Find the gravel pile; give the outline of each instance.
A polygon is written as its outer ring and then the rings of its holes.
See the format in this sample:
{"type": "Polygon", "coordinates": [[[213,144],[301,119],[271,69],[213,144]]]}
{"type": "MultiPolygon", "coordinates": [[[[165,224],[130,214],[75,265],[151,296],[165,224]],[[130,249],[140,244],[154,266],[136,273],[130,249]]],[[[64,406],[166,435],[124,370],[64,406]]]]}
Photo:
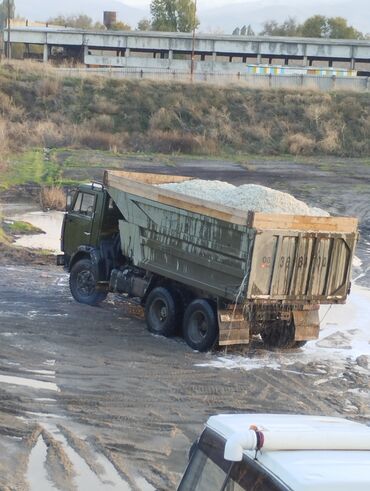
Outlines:
{"type": "Polygon", "coordinates": [[[330,216],[327,212],[318,208],[311,208],[306,204],[287,193],[282,192],[263,186],[251,184],[247,184],[239,186],[235,186],[226,182],[195,179],[179,183],[160,184],[161,188],[167,189],[213,202],[240,209],[246,211],[255,211],[271,213],[293,214],[300,215],[323,216],[330,216]]]}

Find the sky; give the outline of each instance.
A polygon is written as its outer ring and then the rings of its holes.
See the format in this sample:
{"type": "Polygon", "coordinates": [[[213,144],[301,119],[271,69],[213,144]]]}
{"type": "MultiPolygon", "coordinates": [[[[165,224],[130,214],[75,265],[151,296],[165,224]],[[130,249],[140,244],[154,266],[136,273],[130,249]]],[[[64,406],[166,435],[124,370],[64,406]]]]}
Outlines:
{"type": "MultiPolygon", "coordinates": [[[[197,0],[197,3],[200,8],[210,8],[228,4],[229,3],[245,3],[249,1],[256,1],[254,0],[233,0],[228,2],[227,0],[197,0]]],[[[131,6],[134,7],[149,7],[150,1],[151,0],[118,0],[126,4],[131,6]]]]}

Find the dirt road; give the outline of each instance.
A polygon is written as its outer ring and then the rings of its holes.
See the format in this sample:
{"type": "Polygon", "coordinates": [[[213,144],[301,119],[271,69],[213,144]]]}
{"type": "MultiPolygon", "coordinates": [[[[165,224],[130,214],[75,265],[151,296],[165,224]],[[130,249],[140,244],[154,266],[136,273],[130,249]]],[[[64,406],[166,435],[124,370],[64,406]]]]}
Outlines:
{"type": "MultiPolygon", "coordinates": [[[[174,490],[186,463],[188,449],[209,415],[220,412],[248,411],[342,415],[369,423],[369,338],[367,320],[370,309],[370,296],[368,290],[355,288],[350,305],[322,311],[323,329],[319,341],[310,343],[306,348],[282,352],[266,352],[257,339],[248,348],[203,354],[192,352],[180,338],[164,339],[148,333],[138,311],[113,295],[97,309],[75,303],[70,296],[67,276],[57,267],[2,265],[0,269],[0,484],[0,490],[145,490],[174,490]]],[[[359,251],[363,263],[358,272],[364,285],[368,282],[366,203],[369,188],[353,188],[353,180],[339,192],[340,175],[332,174],[332,181],[326,181],[326,191],[316,168],[304,178],[281,165],[263,181],[262,172],[252,182],[277,186],[278,182],[289,183],[285,190],[294,189],[297,197],[309,199],[310,204],[336,206],[350,212],[352,207],[362,213],[363,236],[359,251]]],[[[239,182],[245,182],[252,171],[239,167],[233,171],[239,182]]],[[[370,170],[361,180],[369,186],[370,170]]],[[[213,174],[218,178],[226,175],[224,167],[221,173],[213,174]]]]}

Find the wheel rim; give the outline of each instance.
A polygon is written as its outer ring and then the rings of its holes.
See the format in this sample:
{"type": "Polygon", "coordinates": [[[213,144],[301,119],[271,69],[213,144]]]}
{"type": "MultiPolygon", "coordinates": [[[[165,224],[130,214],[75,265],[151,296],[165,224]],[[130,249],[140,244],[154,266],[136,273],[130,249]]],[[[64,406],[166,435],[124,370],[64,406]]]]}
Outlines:
{"type": "Polygon", "coordinates": [[[160,331],[162,327],[166,322],[168,318],[168,308],[167,303],[163,300],[158,298],[151,304],[150,309],[150,314],[153,324],[154,329],[160,331]]]}
{"type": "Polygon", "coordinates": [[[95,279],[93,273],[89,270],[83,270],[78,273],[76,281],[78,293],[82,296],[87,297],[93,294],[95,290],[95,279]]]}
{"type": "Polygon", "coordinates": [[[196,344],[201,343],[206,338],[209,331],[209,325],[206,317],[204,313],[200,311],[195,311],[191,316],[189,320],[188,327],[188,335],[192,342],[196,344]]]}

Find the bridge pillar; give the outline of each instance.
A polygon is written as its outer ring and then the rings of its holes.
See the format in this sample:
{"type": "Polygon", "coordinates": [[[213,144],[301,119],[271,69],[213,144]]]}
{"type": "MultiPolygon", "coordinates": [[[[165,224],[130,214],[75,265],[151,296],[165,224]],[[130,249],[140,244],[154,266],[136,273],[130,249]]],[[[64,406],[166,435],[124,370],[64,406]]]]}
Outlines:
{"type": "Polygon", "coordinates": [[[350,66],[351,70],[354,70],[355,68],[355,63],[356,65],[355,60],[354,58],[351,58],[350,66]]]}
{"type": "Polygon", "coordinates": [[[126,48],[125,51],[125,58],[128,58],[130,55],[130,48],[126,48]]]}
{"type": "Polygon", "coordinates": [[[46,63],[48,62],[49,54],[49,47],[47,43],[46,42],[43,46],[43,62],[46,63]]]}
{"type": "Polygon", "coordinates": [[[212,61],[215,62],[216,62],[217,58],[217,54],[218,53],[214,52],[212,54],[212,61]]]}

